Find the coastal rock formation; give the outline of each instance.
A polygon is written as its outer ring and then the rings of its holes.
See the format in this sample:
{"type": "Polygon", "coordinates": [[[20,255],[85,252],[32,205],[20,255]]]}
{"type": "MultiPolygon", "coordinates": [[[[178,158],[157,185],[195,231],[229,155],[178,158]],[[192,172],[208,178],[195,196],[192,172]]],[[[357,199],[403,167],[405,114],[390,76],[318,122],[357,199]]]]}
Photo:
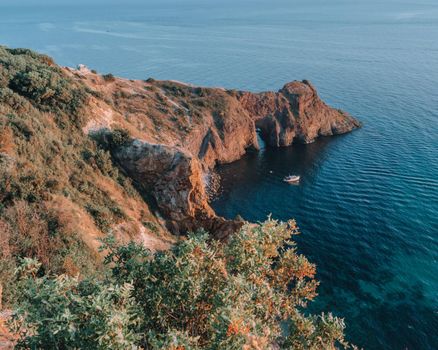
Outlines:
{"type": "Polygon", "coordinates": [[[198,159],[202,164],[203,168],[214,168],[215,165],[228,163],[240,159],[246,152],[248,148],[258,149],[257,136],[253,118],[234,96],[224,89],[195,87],[181,82],[148,80],[144,81],[116,78],[110,81],[83,68],[78,71],[74,70],[66,72],[78,78],[94,91],[98,92],[104,99],[96,98],[90,99],[89,120],[83,131],[90,133],[102,128],[110,128],[120,127],[128,130],[133,137],[152,143],[183,149],[198,159]]]}
{"type": "Polygon", "coordinates": [[[344,112],[327,106],[319,97],[316,90],[310,82],[304,80],[303,82],[295,81],[287,84],[276,93],[272,92],[254,93],[242,92],[236,97],[248,112],[261,132],[262,137],[268,145],[273,147],[288,146],[295,142],[308,143],[312,142],[319,136],[327,136],[349,132],[361,125],[358,121],[344,112]]]}
{"type": "Polygon", "coordinates": [[[122,146],[113,154],[118,163],[131,178],[141,185],[142,192],[151,195],[161,215],[166,218],[167,227],[174,233],[183,233],[195,230],[202,227],[213,233],[221,233],[217,238],[223,238],[242,226],[243,222],[225,220],[216,216],[209,204],[205,189],[202,167],[197,158],[180,149],[163,145],[152,144],[138,140],[135,140],[128,145],[122,146]]]}
{"type": "Polygon", "coordinates": [[[83,66],[75,69],[58,67],[51,58],[25,49],[10,49],[0,46],[0,207],[0,229],[5,267],[0,284],[7,285],[14,280],[13,272],[19,257],[31,256],[39,260],[48,274],[86,275],[97,270],[102,263],[101,240],[110,234],[119,242],[138,242],[153,252],[168,249],[176,240],[176,236],[203,228],[216,238],[224,240],[243,225],[242,220],[227,220],[217,216],[209,204],[209,195],[215,185],[214,166],[240,159],[250,149],[259,149],[256,128],[260,128],[262,137],[272,146],[283,146],[296,142],[308,142],[320,135],[328,135],[350,131],[359,125],[354,119],[325,105],[308,82],[292,82],[278,92],[254,93],[223,89],[198,87],[174,81],[136,80],[117,78],[110,74],[102,75],[83,66]]]}
{"type": "Polygon", "coordinates": [[[359,122],[344,112],[329,107],[319,98],[315,89],[308,81],[287,83],[280,91],[256,93],[194,86],[175,81],[131,80],[98,75],[83,67],[78,70],[66,69],[67,74],[85,84],[90,90],[95,91],[95,96],[89,100],[89,119],[83,131],[92,132],[101,129],[113,129],[120,128],[128,130],[135,141],[115,151],[114,156],[120,166],[142,189],[143,194],[152,199],[160,216],[164,218],[168,228],[172,233],[181,234],[202,227],[214,234],[218,232],[227,234],[240,226],[240,222],[226,220],[217,216],[209,205],[206,190],[208,173],[217,165],[232,162],[242,157],[249,149],[259,149],[256,130],[260,129],[261,135],[268,145],[273,147],[288,146],[295,142],[313,142],[317,137],[344,133],[360,126],[359,122]]]}

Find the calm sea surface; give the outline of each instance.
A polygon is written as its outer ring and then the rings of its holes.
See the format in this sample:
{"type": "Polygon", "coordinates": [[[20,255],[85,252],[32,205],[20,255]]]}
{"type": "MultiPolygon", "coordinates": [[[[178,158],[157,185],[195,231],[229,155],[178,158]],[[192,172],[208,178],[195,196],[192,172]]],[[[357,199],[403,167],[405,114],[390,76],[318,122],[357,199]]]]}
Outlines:
{"type": "Polygon", "coordinates": [[[310,79],[329,104],[349,111],[364,123],[364,128],[344,136],[322,139],[311,145],[300,145],[278,150],[266,149],[218,170],[223,177],[221,193],[213,204],[218,213],[231,218],[238,214],[251,221],[264,220],[270,212],[275,219],[296,218],[303,232],[298,240],[300,250],[317,263],[321,282],[320,295],[311,307],[312,311],[331,310],[346,318],[348,339],[368,349],[438,349],[438,2],[434,0],[357,0],[353,1],[239,0],[175,0],[125,1],[120,6],[114,1],[77,1],[72,5],[51,1],[57,5],[40,5],[46,1],[5,1],[0,2],[0,43],[14,47],[28,47],[52,55],[60,64],[72,66],[83,63],[102,72],[137,78],[177,79],[197,84],[259,91],[279,88],[289,80],[310,79]],[[280,179],[290,173],[300,174],[302,179],[299,186],[287,186],[280,179]]]}

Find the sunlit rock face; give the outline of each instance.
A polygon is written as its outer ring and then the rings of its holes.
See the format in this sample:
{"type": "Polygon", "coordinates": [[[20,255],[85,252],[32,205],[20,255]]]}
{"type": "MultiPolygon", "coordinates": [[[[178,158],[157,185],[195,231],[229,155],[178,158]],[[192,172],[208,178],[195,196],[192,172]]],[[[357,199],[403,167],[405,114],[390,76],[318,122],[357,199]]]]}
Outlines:
{"type": "Polygon", "coordinates": [[[329,107],[319,98],[316,90],[309,81],[304,80],[303,82],[295,81],[287,84],[277,92],[265,92],[256,94],[242,91],[237,98],[248,112],[261,132],[263,137],[269,146],[275,147],[288,146],[295,142],[308,143],[312,142],[319,136],[327,136],[345,133],[360,127],[360,123],[345,112],[329,107]]]}
{"type": "Polygon", "coordinates": [[[126,128],[133,137],[134,141],[114,151],[114,156],[122,169],[141,187],[145,197],[165,221],[168,229],[174,234],[184,234],[202,227],[223,238],[243,224],[239,221],[230,221],[217,216],[209,204],[206,189],[205,177],[216,165],[232,162],[239,159],[250,149],[259,149],[256,130],[259,129],[262,137],[270,147],[288,146],[295,142],[310,143],[318,137],[348,132],[360,126],[359,122],[344,112],[329,107],[319,98],[315,89],[308,81],[288,83],[277,92],[256,93],[215,88],[198,87],[174,81],[158,81],[151,79],[144,81],[101,76],[81,66],[79,70],[66,69],[67,74],[85,83],[90,90],[95,92],[89,101],[89,117],[83,131],[90,133],[102,129],[126,128]]]}
{"type": "Polygon", "coordinates": [[[114,156],[120,165],[132,179],[141,185],[143,191],[150,194],[161,215],[165,218],[170,231],[176,234],[180,234],[196,230],[201,227],[211,232],[219,238],[223,238],[240,227],[243,223],[236,221],[226,220],[217,216],[208,203],[208,198],[206,193],[202,168],[200,161],[188,153],[175,147],[147,143],[135,139],[133,142],[120,148],[114,152],[114,156]]]}

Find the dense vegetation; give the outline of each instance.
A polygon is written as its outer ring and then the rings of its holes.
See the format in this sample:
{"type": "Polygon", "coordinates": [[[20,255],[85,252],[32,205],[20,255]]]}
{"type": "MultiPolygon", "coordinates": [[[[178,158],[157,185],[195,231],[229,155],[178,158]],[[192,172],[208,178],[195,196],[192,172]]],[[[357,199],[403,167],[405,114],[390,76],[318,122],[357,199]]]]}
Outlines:
{"type": "Polygon", "coordinates": [[[29,50],[0,48],[0,283],[4,288],[4,301],[8,302],[13,295],[10,284],[19,258],[30,257],[38,259],[42,265],[42,269],[50,273],[68,273],[73,276],[80,271],[85,274],[93,273],[97,267],[95,252],[88,248],[81,237],[88,235],[92,231],[84,217],[89,216],[100,232],[107,232],[111,226],[126,219],[126,215],[103,185],[109,183],[127,196],[138,196],[127,178],[123,176],[113,164],[109,152],[99,148],[82,130],[86,111],[83,107],[92,93],[79,83],[72,80],[47,56],[37,54],[29,50]]]}
{"type": "Polygon", "coordinates": [[[330,314],[306,315],[301,311],[316,295],[315,267],[303,256],[298,254],[294,242],[289,238],[298,232],[294,222],[284,223],[269,220],[261,225],[246,225],[226,244],[208,240],[206,232],[200,232],[177,244],[170,250],[152,256],[143,247],[133,243],[120,246],[110,239],[106,243],[106,262],[112,272],[104,281],[82,280],[64,275],[53,278],[39,275],[40,264],[33,260],[25,259],[17,272],[20,305],[13,321],[15,331],[21,336],[17,348],[67,349],[71,348],[94,349],[125,349],[132,348],[180,350],[199,349],[320,349],[349,348],[343,338],[344,322],[330,314]]]}

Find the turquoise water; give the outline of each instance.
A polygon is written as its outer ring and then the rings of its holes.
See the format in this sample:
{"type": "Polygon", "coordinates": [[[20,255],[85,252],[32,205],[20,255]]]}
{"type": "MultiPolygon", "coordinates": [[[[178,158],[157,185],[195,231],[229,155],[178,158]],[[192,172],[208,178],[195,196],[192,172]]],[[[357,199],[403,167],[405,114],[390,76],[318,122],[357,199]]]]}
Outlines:
{"type": "Polygon", "coordinates": [[[280,219],[296,218],[303,232],[299,239],[300,250],[317,263],[320,294],[311,311],[331,310],[346,318],[348,339],[368,349],[438,349],[438,4],[435,0],[301,1],[291,0],[247,1],[177,0],[125,1],[123,6],[110,2],[76,2],[72,5],[46,5],[28,0],[14,6],[12,1],[0,3],[0,43],[11,46],[29,47],[52,55],[60,64],[74,66],[82,62],[101,72],[136,78],[176,79],[209,86],[220,86],[257,91],[280,88],[287,81],[306,78],[312,81],[327,102],[358,117],[365,124],[362,129],[347,135],[323,139],[311,145],[298,145],[279,150],[265,149],[219,169],[223,180],[220,194],[213,204],[220,214],[229,217],[239,214],[249,220],[263,220],[269,213],[280,219]],[[288,173],[300,173],[302,180],[299,186],[287,186],[280,179],[288,173]]]}

